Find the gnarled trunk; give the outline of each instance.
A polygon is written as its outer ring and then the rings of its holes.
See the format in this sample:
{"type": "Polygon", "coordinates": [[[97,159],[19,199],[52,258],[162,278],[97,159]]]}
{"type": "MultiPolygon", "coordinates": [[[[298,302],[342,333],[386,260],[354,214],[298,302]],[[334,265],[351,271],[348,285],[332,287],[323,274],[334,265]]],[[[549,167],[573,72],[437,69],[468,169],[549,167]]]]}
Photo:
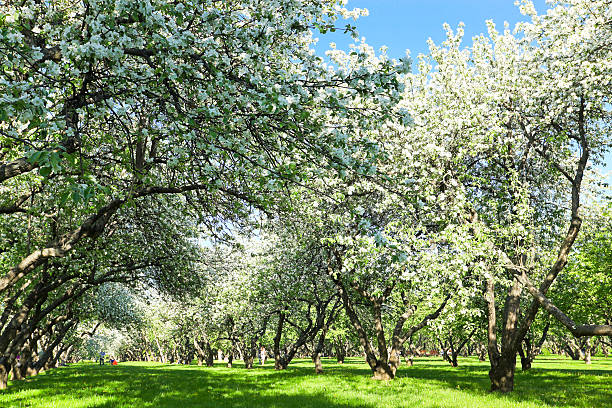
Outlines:
{"type": "Polygon", "coordinates": [[[480,343],[478,347],[478,357],[479,361],[483,362],[486,360],[487,352],[487,347],[483,344],[480,343]]]}
{"type": "Polygon", "coordinates": [[[591,357],[592,357],[590,348],[587,348],[585,352],[585,358],[584,360],[586,364],[591,364],[591,357]]]}
{"type": "Polygon", "coordinates": [[[245,366],[246,369],[253,369],[254,359],[255,354],[254,350],[247,350],[243,355],[243,359],[245,366]]]}
{"type": "Polygon", "coordinates": [[[456,351],[452,351],[451,355],[450,364],[453,367],[458,367],[458,354],[456,351]]]}
{"type": "Polygon", "coordinates": [[[204,351],[196,338],[194,336],[193,341],[193,343],[196,351],[197,361],[197,365],[201,367],[206,356],[204,351]]]}
{"type": "Polygon", "coordinates": [[[323,372],[322,362],[321,360],[321,356],[319,352],[315,352],[315,353],[312,358],[315,368],[315,373],[319,374],[323,372]]]}
{"type": "Polygon", "coordinates": [[[346,356],[346,348],[344,343],[342,340],[338,340],[340,341],[335,342],[334,346],[336,354],[337,362],[337,363],[342,364],[343,364],[346,356]]]}
{"type": "Polygon", "coordinates": [[[585,360],[586,358],[583,348],[582,348],[573,338],[568,341],[564,348],[567,353],[572,359],[573,360],[585,360]]]}
{"type": "Polygon", "coordinates": [[[409,344],[407,348],[404,348],[403,353],[405,357],[405,362],[407,366],[413,366],[414,364],[414,356],[416,351],[415,348],[412,343],[412,339],[409,339],[409,344]]]}
{"type": "Polygon", "coordinates": [[[520,348],[519,346],[518,352],[520,356],[521,362],[521,367],[522,371],[525,371],[531,369],[533,360],[530,355],[528,351],[526,353],[521,346],[520,348]]]}
{"type": "Polygon", "coordinates": [[[546,339],[547,335],[550,325],[550,321],[548,321],[543,330],[542,336],[535,346],[533,345],[529,337],[526,336],[523,341],[525,347],[524,351],[522,346],[518,346],[518,351],[520,355],[521,359],[521,366],[523,371],[531,369],[532,363],[536,356],[540,354],[543,345],[546,339]]]}
{"type": "Polygon", "coordinates": [[[207,367],[212,367],[214,364],[214,352],[208,341],[206,341],[204,350],[205,352],[205,363],[207,367]]]}
{"type": "Polygon", "coordinates": [[[250,340],[238,343],[243,357],[244,364],[246,369],[252,369],[253,367],[257,352],[257,340],[259,336],[251,337],[250,340]]]}
{"type": "Polygon", "coordinates": [[[489,375],[491,382],[491,391],[509,392],[513,390],[514,382],[514,377],[516,365],[516,352],[514,353],[501,354],[494,364],[492,361],[490,372],[489,370],[489,375]]]}
{"type": "Polygon", "coordinates": [[[518,318],[519,297],[520,289],[516,281],[510,290],[506,299],[504,326],[502,333],[502,349],[501,354],[498,348],[496,328],[496,310],[495,305],[494,282],[492,279],[487,279],[485,297],[487,304],[488,326],[487,332],[488,336],[488,350],[490,365],[489,376],[491,383],[491,391],[497,391],[505,393],[513,390],[517,350],[513,348],[515,335],[516,321],[518,318]]]}
{"type": "Polygon", "coordinates": [[[590,339],[591,338],[587,338],[586,340],[584,349],[585,349],[584,355],[584,360],[586,364],[591,364],[592,351],[593,351],[591,346],[590,339]]]}
{"type": "Polygon", "coordinates": [[[318,375],[323,372],[323,369],[321,359],[321,353],[323,349],[327,332],[331,323],[335,317],[334,314],[337,309],[338,311],[339,302],[337,302],[332,311],[327,321],[323,325],[320,330],[320,334],[317,342],[313,350],[312,359],[314,363],[315,367],[315,371],[318,375]]]}
{"type": "Polygon", "coordinates": [[[458,365],[457,357],[457,353],[454,349],[451,337],[450,339],[449,337],[450,347],[447,346],[447,342],[443,343],[440,339],[438,339],[441,352],[443,360],[447,361],[452,367],[457,367],[458,365]]]}
{"type": "Polygon", "coordinates": [[[279,314],[276,331],[275,338],[274,336],[273,350],[275,362],[274,367],[275,365],[275,370],[284,370],[287,366],[284,360],[281,355],[280,344],[284,325],[285,319],[285,312],[280,312],[279,314]]]}
{"type": "Polygon", "coordinates": [[[4,361],[0,361],[0,390],[5,389],[6,389],[8,384],[9,368],[4,361]]]}
{"type": "Polygon", "coordinates": [[[381,361],[380,360],[373,370],[373,379],[378,380],[392,380],[395,376],[396,371],[396,367],[392,367],[391,365],[381,361]]]}
{"type": "Polygon", "coordinates": [[[234,347],[230,348],[227,358],[227,368],[232,368],[233,360],[233,356],[234,352],[233,348],[234,347]]]}
{"type": "Polygon", "coordinates": [[[277,358],[276,354],[275,357],[275,370],[285,370],[288,366],[288,364],[286,360],[280,356],[277,358]]]}

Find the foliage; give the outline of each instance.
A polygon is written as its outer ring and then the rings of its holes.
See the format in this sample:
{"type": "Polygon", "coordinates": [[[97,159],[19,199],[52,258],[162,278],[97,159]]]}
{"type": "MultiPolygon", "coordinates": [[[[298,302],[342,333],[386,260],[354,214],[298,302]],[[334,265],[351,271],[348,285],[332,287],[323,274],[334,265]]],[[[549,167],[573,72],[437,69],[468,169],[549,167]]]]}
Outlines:
{"type": "Polygon", "coordinates": [[[610,202],[606,205],[595,203],[586,208],[585,224],[581,235],[576,244],[576,252],[564,273],[559,278],[558,286],[554,287],[552,297],[571,315],[577,320],[595,324],[600,321],[609,324],[612,320],[612,311],[610,307],[612,300],[612,209],[610,202]]]}

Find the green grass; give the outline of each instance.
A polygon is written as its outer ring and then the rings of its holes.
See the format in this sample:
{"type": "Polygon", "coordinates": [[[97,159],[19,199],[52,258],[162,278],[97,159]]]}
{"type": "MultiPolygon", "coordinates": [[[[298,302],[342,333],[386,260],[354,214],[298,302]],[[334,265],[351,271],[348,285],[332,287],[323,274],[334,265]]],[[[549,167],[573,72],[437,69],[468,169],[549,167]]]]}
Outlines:
{"type": "Polygon", "coordinates": [[[488,366],[472,358],[461,359],[459,368],[452,368],[440,359],[416,359],[414,367],[402,367],[398,372],[398,378],[389,382],[378,382],[370,379],[370,371],[360,359],[350,359],[343,365],[334,364],[332,360],[324,360],[325,374],[315,376],[311,363],[301,359],[284,372],[275,371],[270,364],[251,370],[245,370],[238,364],[230,370],[219,364],[212,368],[149,363],[122,363],[118,366],[100,366],[89,363],[78,364],[53,370],[25,381],[10,383],[8,389],[0,392],[0,407],[80,407],[215,407],[333,407],[564,407],[612,407],[612,359],[596,358],[591,365],[551,356],[540,356],[536,361],[533,369],[526,373],[517,372],[515,393],[507,395],[489,393],[488,366]]]}

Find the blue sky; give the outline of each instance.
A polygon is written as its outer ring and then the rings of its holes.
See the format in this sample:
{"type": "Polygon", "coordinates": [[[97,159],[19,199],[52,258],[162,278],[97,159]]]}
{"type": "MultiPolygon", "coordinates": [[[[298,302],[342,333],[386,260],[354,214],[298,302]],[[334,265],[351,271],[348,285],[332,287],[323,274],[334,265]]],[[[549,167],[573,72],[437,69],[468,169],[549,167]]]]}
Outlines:
{"type": "MultiPolygon", "coordinates": [[[[442,26],[446,22],[454,28],[461,22],[465,23],[465,35],[467,39],[486,31],[485,20],[492,19],[501,30],[506,20],[513,29],[515,23],[524,19],[513,0],[349,0],[347,8],[365,8],[369,10],[370,15],[356,20],[340,21],[338,25],[343,27],[347,22],[357,26],[360,37],[366,37],[366,42],[377,49],[384,45],[389,46],[388,55],[394,58],[404,57],[406,49],[410,49],[413,58],[419,54],[427,52],[427,39],[431,37],[437,44],[446,38],[442,26]]],[[[336,42],[338,47],[344,49],[352,40],[349,35],[335,34],[321,35],[317,49],[322,51],[328,48],[329,42],[336,42]]],[[[544,0],[535,0],[537,11],[545,11],[547,7],[544,0]]]]}
{"type": "MultiPolygon", "coordinates": [[[[360,18],[356,21],[351,20],[338,22],[339,27],[349,23],[357,27],[360,38],[365,37],[367,43],[377,49],[384,45],[388,47],[387,54],[394,59],[404,57],[406,49],[410,49],[413,62],[419,53],[427,53],[427,41],[430,37],[438,44],[446,38],[442,26],[446,21],[454,30],[461,21],[465,24],[465,40],[468,45],[472,37],[486,32],[486,20],[491,19],[496,23],[498,30],[502,30],[504,22],[509,22],[511,29],[519,21],[526,20],[512,0],[349,0],[346,8],[368,8],[369,16],[360,18]]],[[[330,42],[335,42],[340,49],[348,49],[348,45],[353,41],[350,35],[337,33],[319,35],[319,42],[316,48],[321,55],[328,49],[330,42]]],[[[606,165],[603,170],[608,173],[607,181],[612,184],[612,152],[608,152],[605,159],[606,165]]],[[[534,0],[537,11],[543,14],[548,8],[545,0],[534,0]]]]}

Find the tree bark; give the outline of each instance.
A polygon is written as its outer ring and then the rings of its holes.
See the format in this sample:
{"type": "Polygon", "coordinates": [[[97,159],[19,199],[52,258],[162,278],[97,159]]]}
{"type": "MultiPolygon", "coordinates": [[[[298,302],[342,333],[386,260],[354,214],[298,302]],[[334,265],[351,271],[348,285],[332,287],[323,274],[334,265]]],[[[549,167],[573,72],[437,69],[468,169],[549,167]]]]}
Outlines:
{"type": "Polygon", "coordinates": [[[280,344],[282,336],[285,319],[285,312],[279,312],[279,314],[276,333],[274,339],[273,348],[275,363],[275,370],[284,370],[287,366],[281,354],[280,344]]]}
{"type": "Polygon", "coordinates": [[[227,368],[232,368],[234,355],[234,349],[231,345],[227,356],[227,368]]]}
{"type": "Polygon", "coordinates": [[[246,369],[252,369],[253,367],[256,354],[257,351],[256,346],[256,341],[255,339],[251,339],[251,343],[249,344],[244,344],[244,349],[242,353],[243,355],[243,359],[245,366],[246,369]]]}
{"type": "MultiPolygon", "coordinates": [[[[321,360],[321,353],[323,349],[326,337],[328,331],[330,326],[336,317],[336,313],[340,310],[339,308],[341,304],[339,299],[337,299],[326,321],[325,318],[325,314],[324,310],[323,313],[319,312],[319,317],[322,315],[324,322],[320,330],[319,338],[314,347],[312,357],[315,367],[315,371],[318,375],[323,372],[323,368],[321,360]]],[[[316,323],[319,325],[320,321],[316,323]]],[[[319,304],[319,308],[321,307],[319,304]]]]}
{"type": "Polygon", "coordinates": [[[584,354],[582,350],[579,346],[578,347],[573,339],[569,341],[568,341],[564,348],[565,352],[569,355],[572,360],[579,360],[583,358],[584,358],[584,354]]]}
{"type": "Polygon", "coordinates": [[[159,353],[160,357],[160,361],[165,364],[167,361],[165,351],[161,346],[161,345],[157,336],[155,336],[155,340],[159,353]]]}
{"type": "Polygon", "coordinates": [[[516,361],[516,349],[512,354],[512,350],[507,348],[500,353],[497,345],[496,322],[495,296],[494,291],[494,282],[492,278],[488,278],[486,286],[485,298],[487,302],[488,326],[488,350],[490,365],[489,376],[491,383],[491,391],[509,392],[513,390],[516,361]]]}
{"type": "Polygon", "coordinates": [[[458,367],[458,356],[472,337],[476,331],[477,329],[478,328],[474,328],[463,341],[462,340],[456,348],[455,348],[451,338],[449,335],[449,340],[451,348],[451,360],[450,362],[452,367],[458,367]]]}
{"type": "Polygon", "coordinates": [[[584,349],[585,349],[585,356],[584,360],[586,364],[591,364],[592,352],[592,348],[590,342],[590,338],[587,338],[584,349]]]}
{"type": "Polygon", "coordinates": [[[529,348],[530,347],[526,346],[524,351],[523,347],[519,347],[518,351],[520,356],[521,362],[521,370],[524,371],[531,369],[532,364],[532,360],[529,356],[529,348]]]}
{"type": "Polygon", "coordinates": [[[205,358],[206,357],[204,351],[201,347],[196,337],[193,338],[193,342],[196,352],[197,360],[197,364],[198,366],[202,366],[205,358]]]}
{"type": "Polygon", "coordinates": [[[10,368],[1,361],[0,362],[0,390],[6,389],[8,384],[8,377],[10,368]]]}
{"type": "Polygon", "coordinates": [[[531,369],[532,363],[536,356],[540,354],[541,349],[546,339],[547,335],[550,325],[550,321],[548,321],[543,329],[543,333],[538,343],[534,346],[531,342],[530,337],[525,337],[523,341],[525,345],[525,351],[520,345],[518,349],[521,359],[521,365],[522,371],[525,371],[531,369]]]}
{"type": "Polygon", "coordinates": [[[312,357],[315,368],[315,373],[319,374],[323,373],[323,369],[320,352],[316,352],[312,357]]]}
{"type": "Polygon", "coordinates": [[[414,364],[414,358],[415,352],[414,347],[412,343],[412,340],[410,340],[408,347],[404,349],[404,353],[406,365],[409,366],[413,366],[414,364]]]}
{"type": "Polygon", "coordinates": [[[205,352],[206,356],[205,363],[207,367],[212,367],[214,364],[214,352],[208,340],[206,340],[205,343],[205,352]]]}
{"type": "Polygon", "coordinates": [[[516,366],[516,354],[509,353],[505,354],[502,354],[495,364],[490,369],[489,375],[491,382],[491,391],[499,391],[503,393],[512,391],[514,386],[514,377],[516,366]]]}
{"type": "Polygon", "coordinates": [[[487,347],[483,344],[479,343],[477,350],[478,354],[479,361],[483,362],[486,360],[487,352],[487,347]]]}
{"type": "Polygon", "coordinates": [[[337,363],[342,364],[343,364],[346,356],[346,348],[343,340],[341,339],[335,342],[334,346],[336,354],[337,362],[337,363]]]}

